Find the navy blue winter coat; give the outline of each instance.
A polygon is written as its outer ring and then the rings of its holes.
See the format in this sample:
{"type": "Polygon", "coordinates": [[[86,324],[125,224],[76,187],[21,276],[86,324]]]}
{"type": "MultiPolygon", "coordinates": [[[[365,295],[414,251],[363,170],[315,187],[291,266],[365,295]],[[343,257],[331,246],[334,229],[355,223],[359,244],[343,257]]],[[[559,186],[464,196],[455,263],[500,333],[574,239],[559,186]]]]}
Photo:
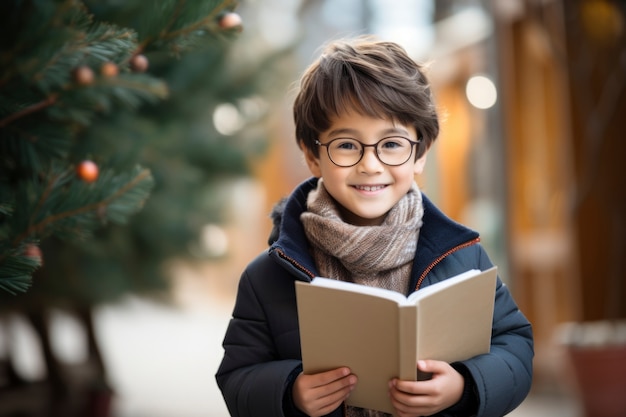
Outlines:
{"type": "MultiPolygon", "coordinates": [[[[310,281],[318,272],[308,249],[308,244],[299,216],[306,208],[306,197],[316,186],[317,180],[313,178],[303,183],[294,191],[285,204],[277,240],[247,266],[241,277],[234,310],[223,343],[225,353],[216,377],[230,413],[233,417],[303,416],[294,408],[289,391],[295,377],[301,370],[301,355],[294,284],[296,280],[310,281]]],[[[473,382],[474,397],[478,399],[477,417],[500,417],[517,407],[527,395],[530,389],[532,374],[533,344],[531,325],[519,310],[505,284],[498,278],[496,289],[491,348],[490,352],[463,362],[465,372],[473,382]]],[[[427,286],[471,268],[485,270],[493,265],[479,242],[477,233],[449,219],[424,196],[424,215],[411,275],[411,288],[416,289],[427,286]]],[[[455,411],[453,406],[437,416],[470,416],[455,411]]],[[[341,407],[330,416],[339,417],[343,412],[341,407]]]]}

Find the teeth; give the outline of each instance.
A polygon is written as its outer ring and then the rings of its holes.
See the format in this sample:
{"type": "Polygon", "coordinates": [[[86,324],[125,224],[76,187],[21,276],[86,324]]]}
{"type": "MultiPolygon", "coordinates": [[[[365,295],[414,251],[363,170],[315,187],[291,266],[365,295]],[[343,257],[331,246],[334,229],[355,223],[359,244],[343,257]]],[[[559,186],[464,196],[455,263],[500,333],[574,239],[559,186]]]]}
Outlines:
{"type": "Polygon", "coordinates": [[[384,188],[384,185],[366,186],[368,185],[359,185],[361,186],[356,186],[357,189],[367,191],[376,191],[384,188]]]}

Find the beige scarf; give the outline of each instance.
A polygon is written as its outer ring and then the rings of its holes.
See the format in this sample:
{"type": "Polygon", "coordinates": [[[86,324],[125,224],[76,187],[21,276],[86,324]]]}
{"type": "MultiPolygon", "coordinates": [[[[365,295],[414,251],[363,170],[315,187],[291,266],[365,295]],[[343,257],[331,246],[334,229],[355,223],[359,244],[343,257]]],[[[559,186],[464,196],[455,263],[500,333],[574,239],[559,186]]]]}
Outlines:
{"type": "MultiPolygon", "coordinates": [[[[301,214],[301,220],[312,249],[312,254],[321,276],[372,286],[381,287],[406,294],[408,290],[410,275],[423,215],[423,209],[421,192],[415,184],[409,191],[388,213],[382,224],[377,226],[357,226],[346,223],[341,219],[335,200],[328,193],[320,179],[317,188],[309,193],[307,204],[308,211],[301,214]]],[[[389,416],[385,413],[352,407],[347,407],[347,417],[372,417],[389,416]]]]}

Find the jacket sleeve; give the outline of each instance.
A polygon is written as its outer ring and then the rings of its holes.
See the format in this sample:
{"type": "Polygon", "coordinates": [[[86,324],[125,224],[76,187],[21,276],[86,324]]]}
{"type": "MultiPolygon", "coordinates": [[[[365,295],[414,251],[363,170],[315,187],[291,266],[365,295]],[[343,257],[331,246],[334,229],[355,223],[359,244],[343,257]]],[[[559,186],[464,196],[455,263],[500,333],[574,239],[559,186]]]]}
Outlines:
{"type": "MultiPolygon", "coordinates": [[[[496,287],[494,312],[490,352],[462,362],[474,381],[478,405],[477,417],[500,417],[512,411],[525,399],[530,390],[532,379],[532,363],[534,354],[532,328],[529,322],[519,309],[505,283],[498,277],[496,287]]],[[[458,252],[441,263],[436,269],[433,279],[438,280],[445,276],[451,276],[470,268],[488,269],[493,265],[481,245],[475,245],[458,252]]]]}
{"type": "Polygon", "coordinates": [[[481,355],[464,362],[474,379],[479,399],[479,409],[477,415],[481,417],[497,417],[507,414],[519,405],[525,399],[530,389],[532,380],[533,340],[531,325],[518,308],[511,295],[507,286],[498,278],[496,293],[490,353],[485,355],[481,355]]]}
{"type": "Polygon", "coordinates": [[[234,311],[223,342],[224,357],[216,375],[217,383],[222,393],[231,417],[270,416],[284,416],[283,407],[283,398],[292,372],[301,366],[301,361],[294,359],[278,359],[263,306],[259,299],[248,273],[244,272],[240,281],[234,311]]]}

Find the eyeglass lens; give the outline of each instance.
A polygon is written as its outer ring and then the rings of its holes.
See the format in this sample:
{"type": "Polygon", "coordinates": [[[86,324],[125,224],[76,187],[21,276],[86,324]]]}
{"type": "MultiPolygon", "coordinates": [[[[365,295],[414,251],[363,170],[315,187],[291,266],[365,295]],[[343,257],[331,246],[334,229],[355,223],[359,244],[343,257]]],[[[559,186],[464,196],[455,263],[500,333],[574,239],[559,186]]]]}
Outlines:
{"type": "Polygon", "coordinates": [[[402,137],[388,137],[382,139],[374,145],[365,145],[355,139],[347,138],[340,138],[334,139],[326,144],[329,157],[334,164],[346,167],[355,165],[360,161],[364,153],[364,147],[375,147],[376,154],[379,160],[383,163],[391,166],[404,164],[412,155],[413,142],[406,138],[402,137]]]}

